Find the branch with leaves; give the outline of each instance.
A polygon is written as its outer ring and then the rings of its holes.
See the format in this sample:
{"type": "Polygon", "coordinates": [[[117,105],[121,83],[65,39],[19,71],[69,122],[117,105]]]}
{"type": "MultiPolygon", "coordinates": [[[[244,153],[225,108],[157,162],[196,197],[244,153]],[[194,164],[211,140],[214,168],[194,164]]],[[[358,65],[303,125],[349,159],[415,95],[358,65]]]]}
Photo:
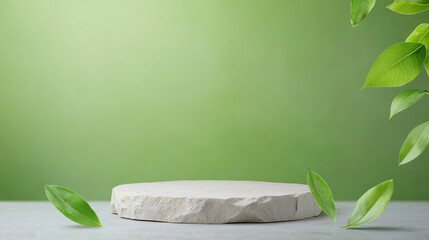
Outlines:
{"type": "MultiPolygon", "coordinates": [[[[423,64],[425,66],[427,74],[429,75],[429,24],[424,23],[419,25],[415,29],[404,42],[395,44],[389,47],[378,56],[371,68],[369,72],[366,80],[362,88],[371,87],[399,87],[414,80],[420,73],[423,64]]],[[[415,159],[425,150],[429,143],[429,123],[426,122],[419,125],[412,130],[404,142],[399,154],[399,164],[401,165],[409,162],[415,159]]],[[[409,89],[400,93],[393,99],[390,114],[390,119],[396,114],[410,107],[419,101],[424,95],[428,94],[428,90],[414,89],[409,89]]]]}
{"type": "MultiPolygon", "coordinates": [[[[429,75],[429,24],[424,23],[417,26],[404,42],[395,44],[389,47],[378,56],[371,68],[369,72],[366,80],[362,88],[371,87],[399,87],[414,80],[420,73],[423,64],[425,66],[427,74],[429,75]]],[[[429,143],[429,121],[419,125],[412,130],[404,142],[399,154],[399,164],[401,165],[409,162],[415,159],[425,150],[429,143]]],[[[410,107],[419,101],[424,95],[428,94],[428,90],[414,89],[409,89],[400,93],[393,99],[390,114],[390,118],[402,111],[410,107]]]]}
{"type": "MultiPolygon", "coordinates": [[[[397,43],[387,48],[378,56],[373,64],[361,89],[369,87],[400,87],[414,80],[420,74],[423,64],[429,76],[429,23],[424,23],[417,26],[404,42],[397,43]]],[[[393,191],[393,179],[381,183],[370,189],[359,198],[345,228],[360,226],[374,220],[382,214],[390,201],[393,191]]],[[[412,129],[400,149],[398,165],[403,165],[415,159],[426,149],[429,144],[429,120],[412,129]]],[[[307,177],[307,181],[314,199],[325,213],[335,222],[336,210],[333,196],[329,187],[325,180],[318,174],[309,170],[307,177]]],[[[408,89],[396,95],[392,102],[390,112],[390,119],[397,114],[416,104],[423,96],[429,94],[429,90],[417,89],[408,89]]],[[[408,15],[415,14],[429,10],[429,0],[397,0],[385,7],[395,12],[408,15]]],[[[354,27],[360,24],[374,7],[376,0],[351,0],[351,24],[354,27]]]]}

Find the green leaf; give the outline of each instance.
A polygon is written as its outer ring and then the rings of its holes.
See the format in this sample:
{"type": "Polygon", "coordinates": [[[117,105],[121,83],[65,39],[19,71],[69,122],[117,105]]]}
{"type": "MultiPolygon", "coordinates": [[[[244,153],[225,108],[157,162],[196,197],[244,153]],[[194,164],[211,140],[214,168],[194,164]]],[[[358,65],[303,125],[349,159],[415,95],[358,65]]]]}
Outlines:
{"type": "Polygon", "coordinates": [[[96,214],[89,205],[82,197],[75,193],[71,190],[60,186],[52,185],[44,185],[46,195],[50,202],[65,216],[71,220],[79,224],[87,226],[96,227],[100,227],[102,226],[96,214]]]}
{"type": "MultiPolygon", "coordinates": [[[[429,56],[427,57],[426,58],[424,62],[425,68],[428,75],[429,75],[429,56]]],[[[427,48],[429,48],[428,46],[427,48]]]]}
{"type": "Polygon", "coordinates": [[[366,80],[361,89],[368,87],[396,87],[401,86],[415,79],[419,74],[426,55],[426,50],[423,44],[407,42],[401,42],[393,45],[389,47],[381,54],[376,59],[369,72],[366,80]]]}
{"type": "Polygon", "coordinates": [[[370,189],[360,197],[355,206],[352,214],[348,220],[348,225],[341,228],[346,228],[359,226],[367,223],[379,217],[385,210],[390,200],[393,193],[393,179],[381,183],[374,187],[370,189]]]}
{"type": "Polygon", "coordinates": [[[426,58],[424,62],[427,74],[429,75],[429,24],[426,23],[418,25],[415,30],[410,34],[406,40],[406,42],[412,42],[424,44],[426,49],[426,58]]]}
{"type": "Polygon", "coordinates": [[[311,192],[315,200],[320,207],[332,220],[335,224],[336,214],[336,209],[334,201],[333,196],[329,187],[325,180],[319,175],[309,169],[308,171],[307,178],[307,183],[309,186],[311,192]]]}
{"type": "Polygon", "coordinates": [[[356,26],[362,22],[370,11],[371,11],[375,4],[376,0],[351,0],[351,20],[352,26],[356,26]]]}
{"type": "Polygon", "coordinates": [[[415,127],[409,134],[403,144],[400,151],[399,158],[399,165],[405,164],[413,160],[419,156],[425,149],[429,143],[429,121],[421,124],[415,127]]]}
{"type": "Polygon", "coordinates": [[[425,11],[429,9],[429,0],[395,0],[394,2],[386,7],[387,8],[397,13],[409,15],[419,13],[425,11]]]}
{"type": "Polygon", "coordinates": [[[425,90],[415,89],[410,89],[402,92],[395,96],[395,97],[392,102],[391,106],[390,115],[390,119],[396,114],[408,108],[418,102],[424,95],[428,93],[429,92],[425,90]]]}

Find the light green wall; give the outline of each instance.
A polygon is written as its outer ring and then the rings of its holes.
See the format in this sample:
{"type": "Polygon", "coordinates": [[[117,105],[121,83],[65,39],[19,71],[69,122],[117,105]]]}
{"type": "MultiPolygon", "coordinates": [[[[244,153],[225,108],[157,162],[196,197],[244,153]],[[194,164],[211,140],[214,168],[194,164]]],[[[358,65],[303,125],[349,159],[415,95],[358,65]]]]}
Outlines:
{"type": "MultiPolygon", "coordinates": [[[[0,200],[24,200],[45,199],[40,183],[57,184],[71,188],[90,200],[108,200],[112,186],[124,183],[184,179],[237,179],[304,183],[308,166],[321,174],[330,184],[336,200],[356,200],[364,191],[382,181],[393,177],[396,181],[394,199],[429,199],[429,170],[428,152],[408,165],[397,167],[397,156],[403,140],[414,126],[428,119],[428,98],[388,121],[390,101],[401,89],[373,89],[359,90],[374,59],[387,46],[403,40],[420,23],[428,19],[429,14],[402,16],[383,8],[389,2],[380,2],[361,26],[352,29],[349,19],[349,1],[293,1],[231,0],[75,1],[30,1],[0,0],[0,200]]],[[[410,87],[427,87],[429,78],[422,74],[410,87]]]]}

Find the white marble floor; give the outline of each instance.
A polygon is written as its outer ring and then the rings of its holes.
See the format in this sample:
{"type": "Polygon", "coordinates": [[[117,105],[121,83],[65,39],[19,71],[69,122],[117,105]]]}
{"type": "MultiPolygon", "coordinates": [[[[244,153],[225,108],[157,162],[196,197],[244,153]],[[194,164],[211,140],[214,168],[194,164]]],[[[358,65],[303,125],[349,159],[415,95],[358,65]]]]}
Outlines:
{"type": "Polygon", "coordinates": [[[329,218],[323,214],[319,217],[296,221],[272,223],[200,224],[181,224],[139,221],[123,219],[110,213],[110,202],[89,202],[98,215],[103,225],[101,228],[92,228],[81,226],[72,222],[63,216],[48,202],[0,202],[0,240],[22,240],[26,239],[57,240],[83,240],[87,239],[96,240],[100,239],[104,240],[115,239],[131,240],[138,239],[158,239],[162,240],[177,239],[201,239],[205,240],[254,239],[298,239],[302,240],[311,239],[323,240],[348,239],[404,239],[408,240],[417,239],[429,239],[429,202],[392,202],[388,207],[385,213],[378,219],[362,227],[353,229],[340,229],[339,227],[345,225],[354,205],[352,202],[337,202],[338,211],[337,224],[333,225],[329,218]]]}

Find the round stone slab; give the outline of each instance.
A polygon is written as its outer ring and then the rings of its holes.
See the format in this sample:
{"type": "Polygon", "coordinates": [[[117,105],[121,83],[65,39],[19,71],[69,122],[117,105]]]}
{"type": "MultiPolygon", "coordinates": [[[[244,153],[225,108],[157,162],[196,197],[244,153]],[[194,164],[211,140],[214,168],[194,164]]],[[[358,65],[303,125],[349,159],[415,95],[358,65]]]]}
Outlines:
{"type": "Polygon", "coordinates": [[[111,204],[112,212],[122,217],[131,219],[155,221],[185,223],[221,223],[244,222],[270,222],[294,220],[317,216],[320,214],[321,210],[313,198],[307,185],[299,184],[246,181],[171,181],[167,182],[140,183],[120,185],[112,189],[111,204]]]}

